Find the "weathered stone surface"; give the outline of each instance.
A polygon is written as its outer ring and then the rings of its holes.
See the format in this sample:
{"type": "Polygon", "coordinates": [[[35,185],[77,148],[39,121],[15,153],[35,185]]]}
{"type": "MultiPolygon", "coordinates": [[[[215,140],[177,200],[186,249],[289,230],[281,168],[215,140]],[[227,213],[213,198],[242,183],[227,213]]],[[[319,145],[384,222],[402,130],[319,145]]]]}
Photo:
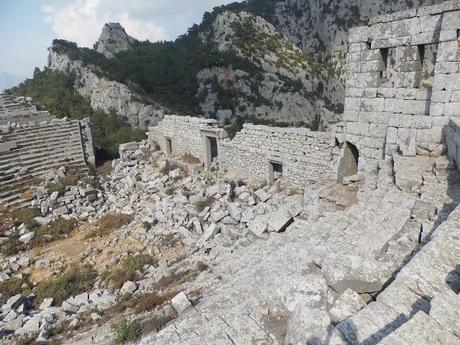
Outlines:
{"type": "Polygon", "coordinates": [[[329,314],[332,321],[337,323],[345,319],[366,306],[366,304],[362,298],[355,291],[351,289],[347,289],[340,295],[334,303],[333,307],[329,310],[329,314]]]}
{"type": "Polygon", "coordinates": [[[178,314],[182,314],[185,310],[191,307],[191,303],[183,291],[177,295],[171,300],[171,303],[178,314]]]}
{"type": "Polygon", "coordinates": [[[322,267],[323,274],[329,286],[331,286],[336,292],[343,292],[348,289],[351,289],[360,293],[373,292],[377,292],[381,290],[384,283],[381,271],[379,268],[379,263],[371,259],[352,255],[332,255],[327,256],[322,267]]]}

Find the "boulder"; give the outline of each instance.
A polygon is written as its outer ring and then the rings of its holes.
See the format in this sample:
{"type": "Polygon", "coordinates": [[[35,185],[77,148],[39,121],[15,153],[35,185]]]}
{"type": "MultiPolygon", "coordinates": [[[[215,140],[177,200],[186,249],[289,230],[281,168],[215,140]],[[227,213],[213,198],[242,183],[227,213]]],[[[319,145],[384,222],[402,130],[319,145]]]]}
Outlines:
{"type": "Polygon", "coordinates": [[[212,223],[206,228],[201,238],[201,241],[206,242],[211,239],[216,235],[219,230],[219,229],[215,223],[212,223]]]}
{"type": "Polygon", "coordinates": [[[123,295],[127,294],[131,294],[135,292],[136,291],[138,287],[136,283],[131,281],[128,281],[124,283],[120,290],[120,293],[123,295]]]}
{"type": "Polygon", "coordinates": [[[267,215],[267,218],[268,230],[274,232],[281,232],[285,230],[292,222],[293,218],[289,211],[285,209],[280,209],[277,211],[271,212],[271,213],[267,215]]]}
{"type": "Polygon", "coordinates": [[[366,305],[365,301],[360,297],[358,293],[351,289],[347,289],[337,298],[329,312],[330,317],[332,321],[338,323],[365,307],[366,305]]]}
{"type": "Polygon", "coordinates": [[[268,193],[263,189],[260,189],[254,192],[254,193],[260,201],[265,202],[271,198],[272,196],[272,195],[268,193]]]}
{"type": "Polygon", "coordinates": [[[183,291],[182,291],[174,297],[171,301],[171,303],[174,308],[178,314],[182,314],[185,310],[192,306],[192,305],[187,297],[183,291]]]}
{"type": "Polygon", "coordinates": [[[249,230],[255,235],[260,237],[260,236],[268,230],[267,221],[265,216],[259,216],[252,220],[247,223],[247,225],[249,230]]]}

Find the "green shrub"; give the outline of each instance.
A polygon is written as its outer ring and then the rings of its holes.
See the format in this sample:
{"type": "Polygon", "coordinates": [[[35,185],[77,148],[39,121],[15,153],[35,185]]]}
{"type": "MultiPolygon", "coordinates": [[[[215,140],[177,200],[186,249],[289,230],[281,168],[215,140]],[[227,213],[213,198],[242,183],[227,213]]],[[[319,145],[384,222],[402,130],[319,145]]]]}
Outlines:
{"type": "Polygon", "coordinates": [[[47,226],[42,226],[37,229],[35,235],[34,239],[32,241],[32,246],[34,247],[42,245],[56,240],[65,238],[69,234],[74,230],[77,224],[77,221],[73,219],[60,219],[52,223],[47,226]]]}
{"type": "Polygon", "coordinates": [[[1,299],[5,300],[5,301],[9,299],[9,298],[18,294],[22,292],[23,288],[22,287],[25,282],[24,279],[16,277],[12,277],[4,282],[0,282],[0,289],[1,299]]]}
{"type": "Polygon", "coordinates": [[[142,272],[144,265],[152,265],[157,266],[158,262],[157,258],[151,255],[145,254],[140,254],[135,256],[129,257],[122,261],[120,267],[113,270],[106,275],[111,284],[112,288],[117,289],[121,288],[125,282],[130,281],[134,281],[138,279],[137,273],[138,271],[142,272]]]}
{"type": "Polygon", "coordinates": [[[127,320],[123,320],[112,324],[112,328],[115,333],[116,337],[116,344],[124,344],[128,342],[132,342],[137,340],[141,337],[142,328],[139,322],[135,321],[131,322],[125,321],[127,320]]]}
{"type": "Polygon", "coordinates": [[[98,274],[88,265],[84,265],[82,266],[73,268],[65,272],[58,277],[49,279],[38,283],[34,289],[34,292],[36,296],[36,301],[37,305],[42,302],[46,298],[53,298],[56,305],[60,306],[62,302],[69,298],[69,297],[77,295],[91,289],[98,274]]]}
{"type": "Polygon", "coordinates": [[[41,211],[37,208],[22,208],[13,212],[13,218],[15,219],[15,223],[18,225],[24,223],[26,227],[30,230],[31,230],[37,227],[38,225],[34,220],[34,218],[39,216],[41,211]]]}
{"type": "Polygon", "coordinates": [[[69,175],[62,178],[55,183],[49,184],[47,186],[49,196],[50,195],[54,192],[58,192],[61,195],[65,193],[67,187],[74,186],[78,185],[78,178],[73,175],[69,175]]]}

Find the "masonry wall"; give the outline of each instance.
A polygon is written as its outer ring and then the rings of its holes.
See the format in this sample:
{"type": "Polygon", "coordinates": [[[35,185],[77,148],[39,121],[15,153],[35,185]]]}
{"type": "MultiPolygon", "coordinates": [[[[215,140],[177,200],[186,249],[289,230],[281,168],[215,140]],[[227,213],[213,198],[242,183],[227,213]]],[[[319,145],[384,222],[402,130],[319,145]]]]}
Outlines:
{"type": "Polygon", "coordinates": [[[360,170],[369,171],[376,171],[380,160],[390,158],[393,153],[398,152],[406,156],[419,155],[439,156],[447,151],[445,135],[450,117],[460,117],[460,83],[459,56],[460,2],[448,1],[442,4],[373,18],[368,26],[351,29],[349,34],[350,50],[347,56],[347,74],[345,110],[343,120],[336,128],[338,142],[349,141],[358,148],[360,155],[360,170]]]}
{"type": "Polygon", "coordinates": [[[280,128],[246,124],[232,141],[226,141],[221,144],[219,161],[221,170],[232,172],[240,176],[264,179],[269,179],[269,161],[280,162],[283,166],[283,178],[289,186],[302,188],[306,185],[321,182],[327,183],[336,180],[336,164],[333,153],[334,139],[332,133],[318,132],[313,132],[305,128],[280,128]]]}
{"type": "MultiPolygon", "coordinates": [[[[186,153],[189,153],[204,162],[205,151],[203,133],[204,131],[213,133],[219,139],[225,138],[227,133],[222,129],[218,128],[218,124],[216,120],[212,119],[207,119],[195,117],[170,115],[172,116],[165,116],[163,120],[156,126],[149,129],[149,141],[154,142],[159,145],[162,151],[167,153],[167,147],[166,140],[170,138],[172,145],[172,156],[180,156],[186,153]]],[[[218,141],[218,147],[220,144],[220,139],[218,141]]]]}

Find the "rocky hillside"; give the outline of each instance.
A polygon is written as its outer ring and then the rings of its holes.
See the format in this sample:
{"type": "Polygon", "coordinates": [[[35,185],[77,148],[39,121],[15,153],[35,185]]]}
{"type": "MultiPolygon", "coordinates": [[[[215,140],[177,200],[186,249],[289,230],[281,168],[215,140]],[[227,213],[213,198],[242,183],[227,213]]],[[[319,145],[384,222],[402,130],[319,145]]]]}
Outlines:
{"type": "Polygon", "coordinates": [[[200,114],[229,121],[236,118],[246,118],[250,116],[252,121],[311,125],[321,119],[328,121],[336,119],[343,105],[335,96],[342,93],[342,87],[337,81],[334,66],[317,63],[279,32],[275,27],[260,16],[230,6],[218,8],[204,16],[203,22],[190,28],[187,34],[172,42],[149,43],[137,41],[128,36],[119,24],[107,24],[94,49],[83,49],[70,42],[55,40],[50,50],[49,69],[76,74],[75,89],[90,101],[92,107],[106,111],[112,109],[127,116],[132,125],[143,127],[156,123],[165,113],[200,114]]]}
{"type": "Polygon", "coordinates": [[[350,27],[363,24],[375,15],[435,3],[439,0],[377,0],[361,2],[356,0],[339,1],[287,0],[250,0],[214,8],[212,12],[205,13],[201,24],[192,26],[188,32],[173,42],[141,42],[129,36],[118,23],[108,23],[93,49],[81,48],[71,42],[56,40],[50,49],[49,68],[56,71],[76,74],[75,90],[89,101],[92,108],[108,112],[112,110],[127,117],[131,125],[144,128],[156,123],[167,113],[204,115],[217,118],[228,124],[249,121],[258,123],[317,126],[339,119],[344,104],[344,59],[347,48],[346,33],[350,27]]]}

